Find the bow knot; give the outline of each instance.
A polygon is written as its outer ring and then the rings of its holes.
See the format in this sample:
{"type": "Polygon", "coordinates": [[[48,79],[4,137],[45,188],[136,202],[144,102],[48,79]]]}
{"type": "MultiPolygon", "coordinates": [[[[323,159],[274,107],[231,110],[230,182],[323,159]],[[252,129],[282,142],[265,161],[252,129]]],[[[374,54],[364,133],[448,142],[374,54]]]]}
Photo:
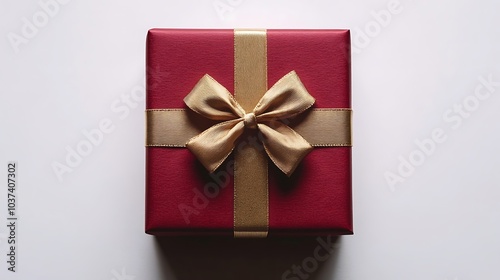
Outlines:
{"type": "Polygon", "coordinates": [[[252,129],[256,129],[257,127],[257,121],[254,113],[252,112],[253,113],[248,113],[244,115],[244,123],[245,127],[252,129]]]}
{"type": "Polygon", "coordinates": [[[185,104],[193,111],[209,119],[222,121],[190,139],[185,146],[191,151],[210,172],[214,172],[230,154],[234,148],[236,142],[246,128],[257,130],[262,134],[263,144],[266,152],[275,165],[287,175],[291,175],[304,156],[312,150],[312,146],[300,135],[280,120],[294,116],[303,112],[312,106],[315,101],[305,88],[296,73],[292,71],[283,77],[264,94],[251,113],[246,113],[226,88],[207,74],[200,79],[193,89],[184,99],[185,104]]]}

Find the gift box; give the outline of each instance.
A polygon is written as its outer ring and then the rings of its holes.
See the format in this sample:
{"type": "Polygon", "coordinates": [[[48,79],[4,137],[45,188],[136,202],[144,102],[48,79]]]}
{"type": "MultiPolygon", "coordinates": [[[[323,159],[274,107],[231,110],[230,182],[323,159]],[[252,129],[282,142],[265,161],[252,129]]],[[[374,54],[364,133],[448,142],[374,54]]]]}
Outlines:
{"type": "Polygon", "coordinates": [[[147,36],[146,59],[147,92],[146,107],[146,232],[155,235],[219,235],[243,237],[291,236],[352,234],[351,161],[350,30],[225,30],[151,29],[147,36]]]}

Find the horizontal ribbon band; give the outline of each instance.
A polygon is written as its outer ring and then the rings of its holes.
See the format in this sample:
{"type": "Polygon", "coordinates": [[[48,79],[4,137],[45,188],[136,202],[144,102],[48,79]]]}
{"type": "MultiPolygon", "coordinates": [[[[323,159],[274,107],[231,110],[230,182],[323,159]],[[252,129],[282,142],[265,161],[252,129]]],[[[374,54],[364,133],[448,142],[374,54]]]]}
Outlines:
{"type": "MultiPolygon", "coordinates": [[[[185,147],[185,144],[192,138],[217,123],[189,110],[181,109],[150,109],[146,111],[146,146],[153,147],[185,147]]],[[[352,113],[351,109],[313,109],[290,120],[290,123],[284,122],[298,133],[308,142],[315,147],[347,147],[352,146],[351,139],[351,117],[352,113]]]]}

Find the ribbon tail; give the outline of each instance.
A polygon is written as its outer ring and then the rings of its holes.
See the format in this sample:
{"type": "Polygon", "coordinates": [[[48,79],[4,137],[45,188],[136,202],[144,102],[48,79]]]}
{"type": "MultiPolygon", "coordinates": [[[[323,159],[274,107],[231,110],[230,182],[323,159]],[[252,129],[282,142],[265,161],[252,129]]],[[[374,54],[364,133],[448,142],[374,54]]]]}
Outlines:
{"type": "Polygon", "coordinates": [[[273,122],[259,123],[258,127],[264,138],[263,144],[266,151],[270,158],[279,169],[288,176],[292,174],[300,162],[313,148],[302,136],[286,125],[278,121],[273,122]]]}
{"type": "Polygon", "coordinates": [[[244,130],[244,125],[242,119],[236,119],[220,123],[209,128],[200,134],[190,139],[186,144],[186,146],[196,157],[210,173],[214,172],[224,161],[227,158],[234,148],[235,142],[244,130]]]}

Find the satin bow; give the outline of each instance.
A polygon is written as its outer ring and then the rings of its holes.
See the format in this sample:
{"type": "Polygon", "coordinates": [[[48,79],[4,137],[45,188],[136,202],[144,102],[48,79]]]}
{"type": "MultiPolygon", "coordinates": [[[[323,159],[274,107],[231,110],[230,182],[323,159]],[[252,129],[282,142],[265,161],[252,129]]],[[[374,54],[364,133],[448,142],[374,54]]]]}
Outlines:
{"type": "Polygon", "coordinates": [[[186,143],[186,147],[196,156],[209,172],[214,172],[231,153],[238,139],[247,128],[260,132],[263,145],[266,152],[275,165],[287,175],[291,175],[304,156],[312,150],[312,147],[301,135],[279,120],[292,117],[303,112],[312,106],[316,100],[307,91],[295,71],[291,71],[272,86],[263,96],[257,104],[252,112],[245,112],[228,90],[214,79],[207,74],[203,76],[193,89],[184,99],[185,104],[193,111],[211,120],[222,121],[192,138],[186,143]]]}

